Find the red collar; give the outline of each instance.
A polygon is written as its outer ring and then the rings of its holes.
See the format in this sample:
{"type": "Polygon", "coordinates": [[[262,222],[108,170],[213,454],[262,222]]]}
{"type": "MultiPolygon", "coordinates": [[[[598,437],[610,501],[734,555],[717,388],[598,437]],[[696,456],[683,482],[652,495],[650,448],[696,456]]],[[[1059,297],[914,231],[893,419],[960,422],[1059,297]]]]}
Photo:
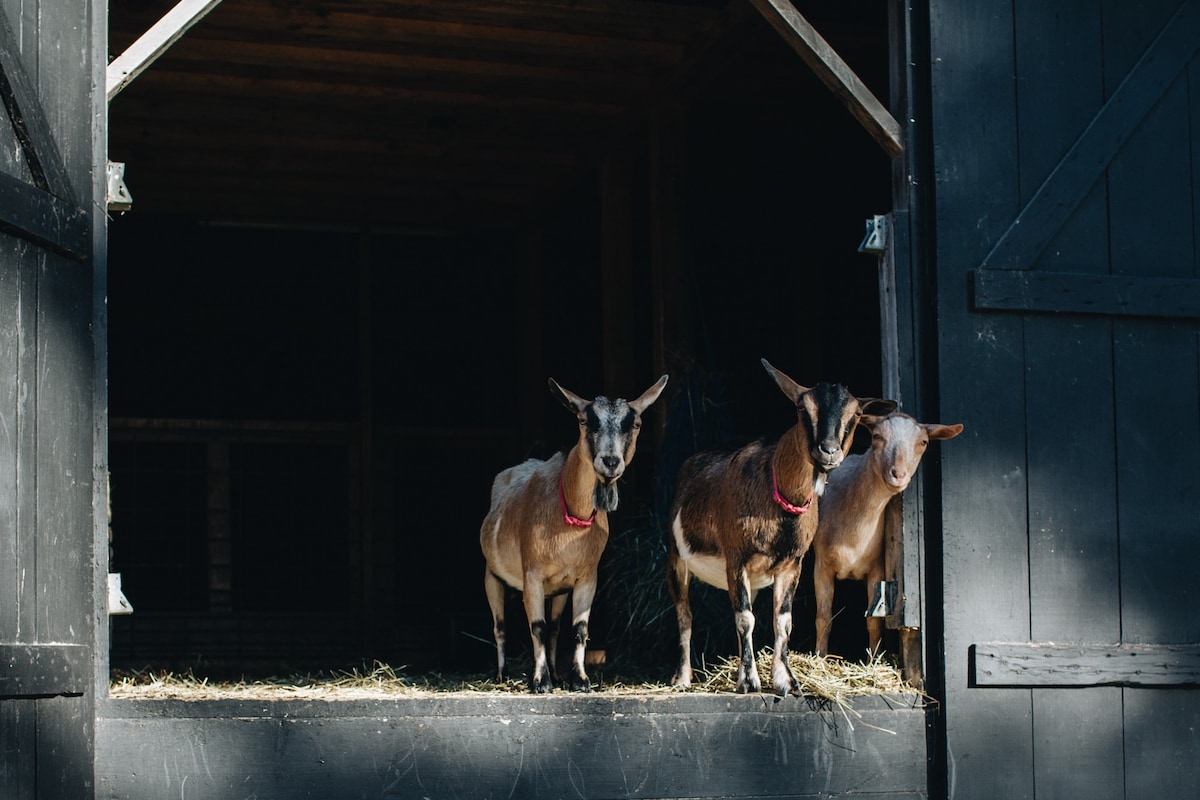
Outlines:
{"type": "Polygon", "coordinates": [[[591,516],[586,519],[582,519],[571,515],[567,507],[564,493],[562,476],[560,473],[559,490],[559,496],[564,522],[570,526],[582,528],[589,528],[593,523],[597,515],[598,509],[594,508],[591,516]]]}
{"type": "Polygon", "coordinates": [[[813,502],[814,496],[810,494],[809,498],[801,505],[795,505],[791,503],[782,496],[778,488],[773,464],[772,466],[773,500],[785,511],[794,515],[803,515],[811,506],[813,502]]]}

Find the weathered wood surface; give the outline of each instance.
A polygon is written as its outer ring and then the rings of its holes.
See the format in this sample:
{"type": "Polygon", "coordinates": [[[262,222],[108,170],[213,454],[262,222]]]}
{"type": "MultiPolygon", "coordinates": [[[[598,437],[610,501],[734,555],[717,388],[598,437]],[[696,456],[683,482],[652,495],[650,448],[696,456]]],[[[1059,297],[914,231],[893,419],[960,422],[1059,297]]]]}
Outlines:
{"type": "MultiPolygon", "coordinates": [[[[976,270],[974,274],[974,305],[976,309],[1051,313],[1135,316],[1190,319],[1200,319],[1200,280],[1181,278],[1164,278],[1051,272],[1042,270],[976,270]]],[[[1149,266],[1146,271],[1151,274],[1154,268],[1149,266]]]]}
{"type": "MultiPolygon", "coordinates": [[[[1139,43],[1137,63],[1115,76],[1118,82],[1113,90],[1059,163],[1055,166],[981,263],[982,268],[1028,267],[1037,259],[1126,143],[1187,64],[1200,45],[1200,0],[1188,0],[1181,4],[1149,46],[1139,43]]],[[[1030,39],[1040,38],[1038,33],[1023,28],[1022,34],[1030,39]]],[[[1044,73],[1053,85],[1063,86],[1052,73],[1044,73]]],[[[1054,69],[1071,70],[1072,65],[1054,63],[1054,69]]],[[[1145,13],[1142,18],[1156,19],[1156,13],[1145,13]]],[[[1053,47],[1052,51],[1061,54],[1062,47],[1053,47]]],[[[1118,51],[1122,46],[1118,42],[1113,49],[1118,51]]]]}
{"type": "Polygon", "coordinates": [[[911,699],[871,698],[856,699],[849,714],[835,707],[816,711],[802,699],[728,695],[614,697],[557,695],[541,698],[509,695],[341,702],[238,702],[111,701],[98,721],[97,798],[187,797],[194,800],[252,796],[301,798],[520,797],[658,798],[860,796],[913,799],[926,796],[925,710],[910,707],[911,699]]]}
{"type": "Polygon", "coordinates": [[[92,664],[89,649],[80,645],[62,644],[22,644],[0,643],[0,698],[70,695],[81,695],[90,684],[92,664]]]}
{"type": "Polygon", "coordinates": [[[1200,684],[1200,645],[1072,644],[1035,643],[987,643],[973,645],[973,682],[979,686],[1031,686],[1052,687],[1117,685],[1126,686],[1192,686],[1200,684]]]}

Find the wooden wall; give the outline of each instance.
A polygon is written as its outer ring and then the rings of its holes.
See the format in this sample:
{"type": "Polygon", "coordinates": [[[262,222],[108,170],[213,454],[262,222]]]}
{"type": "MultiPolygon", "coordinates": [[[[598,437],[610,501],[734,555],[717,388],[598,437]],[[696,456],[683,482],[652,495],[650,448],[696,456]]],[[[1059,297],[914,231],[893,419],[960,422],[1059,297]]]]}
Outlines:
{"type": "Polygon", "coordinates": [[[800,699],[699,695],[616,697],[557,695],[536,700],[511,695],[337,702],[226,702],[113,701],[99,723],[97,796],[109,800],[185,796],[199,800],[222,800],[234,796],[328,798],[557,798],[856,797],[909,800],[925,797],[924,711],[887,698],[861,698],[847,711],[838,707],[815,709],[800,699]]]}
{"type": "Polygon", "coordinates": [[[930,2],[932,158],[936,200],[936,394],[943,419],[966,423],[964,436],[941,454],[941,596],[932,599],[944,609],[945,790],[949,797],[1157,797],[1195,793],[1200,699],[1195,669],[1177,668],[1165,689],[1143,688],[1132,670],[1094,677],[1085,687],[1061,688],[1078,655],[1050,656],[1046,675],[1020,668],[998,677],[979,667],[994,643],[1094,643],[1113,660],[1123,644],[1196,645],[1200,626],[1190,610],[1200,573],[1196,558],[1200,521],[1200,387],[1196,292],[1198,268],[1196,127],[1197,3],[1166,0],[1135,5],[1092,1],[979,3],[930,2]]]}
{"type": "Polygon", "coordinates": [[[104,147],[94,91],[100,69],[92,54],[103,51],[103,24],[93,13],[92,3],[0,2],[0,91],[7,113],[0,116],[0,369],[0,795],[6,798],[89,797],[92,785],[94,638],[98,622],[93,553],[95,507],[101,507],[104,483],[95,481],[94,447],[97,439],[94,361],[94,285],[103,286],[103,266],[94,260],[94,247],[103,241],[103,170],[92,169],[104,147]]]}

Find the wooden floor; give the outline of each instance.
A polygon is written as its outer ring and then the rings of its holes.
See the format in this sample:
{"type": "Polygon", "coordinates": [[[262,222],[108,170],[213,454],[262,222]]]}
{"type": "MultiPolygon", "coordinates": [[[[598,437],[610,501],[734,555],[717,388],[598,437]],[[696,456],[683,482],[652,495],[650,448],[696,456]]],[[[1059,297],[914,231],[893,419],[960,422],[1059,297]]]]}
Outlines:
{"type": "Polygon", "coordinates": [[[881,696],[855,699],[850,708],[766,695],[699,694],[626,696],[557,694],[547,697],[508,695],[350,701],[105,701],[97,724],[96,769],[98,799],[187,797],[191,800],[238,798],[669,798],[736,797],[813,798],[833,795],[907,799],[927,797],[925,730],[927,709],[912,707],[912,699],[881,696]]]}

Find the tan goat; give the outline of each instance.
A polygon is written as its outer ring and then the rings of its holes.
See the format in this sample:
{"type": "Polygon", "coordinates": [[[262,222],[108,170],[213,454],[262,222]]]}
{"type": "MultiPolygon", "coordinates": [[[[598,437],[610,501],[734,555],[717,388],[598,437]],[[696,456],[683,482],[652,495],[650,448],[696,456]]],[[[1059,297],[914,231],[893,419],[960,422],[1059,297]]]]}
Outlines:
{"type": "Polygon", "coordinates": [[[735,690],[741,693],[761,691],[761,683],[755,666],[753,600],[759,589],[774,586],[774,647],[772,677],[775,694],[786,695],[797,685],[787,661],[793,599],[800,575],[801,560],[812,542],[818,519],[818,499],[828,473],[840,465],[850,447],[861,414],[871,409],[885,414],[896,407],[892,401],[856,398],[842,385],[822,383],[810,389],[800,385],[762,359],[763,366],[795,407],[798,422],[775,442],[758,441],[729,454],[699,453],[684,461],[671,514],[672,530],[668,540],[668,585],[675,604],[679,631],[679,660],[673,683],[688,686],[692,679],[691,654],[692,617],[689,600],[689,582],[692,577],[729,592],[741,654],[735,690]]]}
{"type": "MultiPolygon", "coordinates": [[[[884,511],[889,501],[906,489],[917,469],[930,441],[951,439],[961,433],[963,425],[922,424],[907,414],[896,412],[885,417],[864,415],[859,422],[872,431],[871,448],[864,453],[848,456],[840,468],[830,476],[821,500],[821,514],[814,544],[814,582],[816,602],[816,650],[819,655],[827,655],[832,613],[835,580],[866,580],[868,600],[885,573],[884,511]]],[[[884,624],[883,617],[867,616],[869,651],[875,655],[879,650],[884,624]]]]}
{"type": "Polygon", "coordinates": [[[579,418],[579,440],[566,454],[560,452],[546,461],[531,459],[500,472],[493,481],[490,510],[481,525],[480,542],[486,562],[484,585],[493,616],[497,658],[497,680],[505,680],[505,586],[522,592],[532,640],[534,664],[530,680],[531,691],[539,693],[551,691],[555,681],[555,655],[559,621],[565,606],[568,592],[572,592],[575,644],[570,689],[590,691],[590,682],[583,666],[590,610],[596,590],[598,565],[609,536],[608,512],[618,508],[617,482],[633,457],[643,412],[657,399],[669,379],[664,375],[637,400],[611,399],[601,396],[589,401],[561,387],[552,377],[548,382],[552,392],[579,418]],[[549,624],[545,617],[547,598],[550,602],[549,624]]]}

